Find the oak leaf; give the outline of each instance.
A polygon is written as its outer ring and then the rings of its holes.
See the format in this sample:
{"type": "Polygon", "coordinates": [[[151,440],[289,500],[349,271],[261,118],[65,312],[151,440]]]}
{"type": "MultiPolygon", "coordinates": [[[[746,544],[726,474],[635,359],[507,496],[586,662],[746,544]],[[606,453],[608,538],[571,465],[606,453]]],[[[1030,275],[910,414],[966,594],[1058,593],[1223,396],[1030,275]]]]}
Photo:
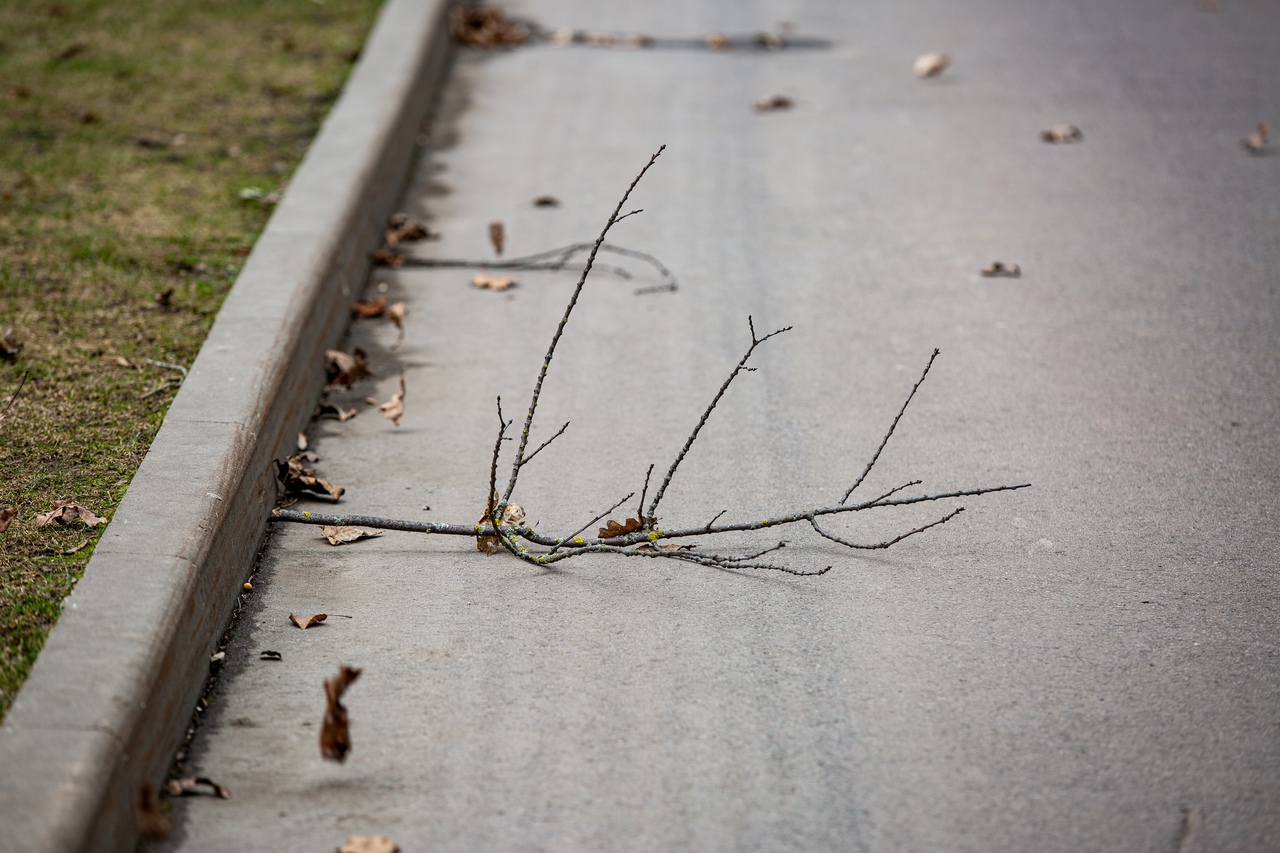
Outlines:
{"type": "Polygon", "coordinates": [[[482,289],[489,289],[497,291],[502,291],[517,285],[517,281],[511,278],[481,274],[476,274],[473,278],[471,286],[482,289]]]}
{"type": "Polygon", "coordinates": [[[598,535],[601,538],[609,538],[620,536],[639,531],[643,528],[643,523],[641,519],[635,518],[627,518],[625,524],[620,524],[616,521],[610,520],[606,522],[606,526],[599,528],[598,535]]]}
{"type": "Polygon", "coordinates": [[[365,319],[374,318],[381,316],[386,312],[387,306],[387,300],[385,296],[380,295],[371,300],[363,301],[357,301],[351,305],[351,312],[354,316],[365,319]]]}
{"type": "Polygon", "coordinates": [[[399,426],[404,410],[405,385],[403,375],[400,376],[400,390],[393,395],[389,401],[380,405],[380,409],[386,418],[392,421],[395,426],[399,426]]]}
{"type": "Polygon", "coordinates": [[[336,546],[382,535],[383,531],[377,530],[369,530],[347,525],[341,526],[322,526],[321,531],[325,539],[332,545],[336,546]]]}
{"type": "Polygon", "coordinates": [[[330,349],[326,351],[326,372],[328,384],[333,385],[339,385],[349,389],[355,383],[367,377],[377,376],[369,367],[366,352],[358,347],[349,354],[341,350],[330,349]]]}
{"type": "Polygon", "coordinates": [[[342,666],[336,676],[325,681],[326,709],[320,736],[321,755],[326,759],[343,762],[351,749],[351,742],[347,709],[340,702],[347,688],[361,675],[361,669],[342,666]]]}
{"type": "Polygon", "coordinates": [[[301,629],[305,630],[309,627],[323,622],[328,618],[328,614],[315,614],[305,617],[299,617],[291,613],[289,617],[290,622],[294,624],[301,629]]]}
{"type": "Polygon", "coordinates": [[[489,224],[489,237],[496,255],[501,256],[503,253],[505,245],[505,230],[502,221],[494,221],[489,224]]]}
{"type": "Polygon", "coordinates": [[[50,512],[36,514],[36,527],[42,528],[49,524],[55,522],[62,525],[69,525],[78,519],[91,528],[99,524],[106,523],[107,519],[96,516],[92,511],[71,500],[59,500],[50,512]]]}
{"type": "Polygon", "coordinates": [[[339,500],[345,491],[343,487],[334,485],[316,476],[316,470],[304,467],[302,456],[291,456],[283,460],[277,460],[275,464],[278,478],[281,482],[286,495],[298,495],[304,492],[327,495],[335,500],[339,500]]]}

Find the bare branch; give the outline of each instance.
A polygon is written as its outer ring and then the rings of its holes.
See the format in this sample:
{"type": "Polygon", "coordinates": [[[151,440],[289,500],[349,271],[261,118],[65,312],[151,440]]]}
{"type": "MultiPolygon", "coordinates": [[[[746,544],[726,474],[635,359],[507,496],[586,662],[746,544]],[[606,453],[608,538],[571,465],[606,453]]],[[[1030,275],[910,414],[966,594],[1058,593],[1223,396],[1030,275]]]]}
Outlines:
{"type": "Polygon", "coordinates": [[[584,268],[551,341],[535,384],[520,441],[506,489],[500,501],[499,511],[504,508],[514,490],[523,461],[531,427],[535,414],[542,388],[557,346],[585,284],[595,260],[597,254],[609,231],[616,222],[623,206],[636,186],[666,148],[664,144],[653,155],[633,180],[606,223],[590,252],[584,268]]]}
{"type": "Polygon", "coordinates": [[[878,448],[867,464],[862,473],[841,499],[841,503],[847,502],[854,491],[864,480],[869,473],[887,444],[904,412],[919,388],[927,376],[934,361],[941,351],[935,348],[920,378],[913,387],[893,421],[878,448]]]}
{"type": "Polygon", "coordinates": [[[933,522],[914,529],[900,535],[893,539],[874,544],[860,544],[849,541],[823,530],[815,520],[810,520],[812,527],[818,534],[827,539],[852,549],[868,550],[885,549],[911,536],[922,532],[936,526],[942,525],[964,511],[964,507],[960,507],[943,517],[933,522]]]}
{"type": "Polygon", "coordinates": [[[646,520],[643,512],[643,508],[649,485],[651,475],[655,466],[652,462],[647,471],[637,511],[636,518],[640,519],[643,524],[646,520]]]}
{"type": "Polygon", "coordinates": [[[553,435],[531,453],[525,457],[522,464],[526,464],[530,461],[540,452],[557,438],[564,433],[571,422],[566,421],[564,425],[553,435]]]}
{"type": "Polygon", "coordinates": [[[556,544],[552,549],[551,553],[555,553],[562,545],[566,547],[573,547],[575,539],[582,533],[587,530],[593,525],[605,518],[633,496],[636,493],[632,492],[621,499],[608,509],[601,513],[568,536],[563,537],[563,542],[556,544]]]}
{"type": "Polygon", "coordinates": [[[705,424],[732,382],[744,368],[756,348],[771,338],[790,330],[790,326],[779,329],[766,335],[762,338],[757,338],[752,319],[749,315],[748,319],[752,340],[750,347],[721,386],[689,436],[673,463],[646,512],[646,516],[651,525],[656,515],[656,510],[677,469],[685,457],[705,424]]]}
{"type": "Polygon", "coordinates": [[[729,511],[725,508],[715,515],[708,523],[705,529],[706,532],[711,532],[712,526],[718,519],[729,511]]]}

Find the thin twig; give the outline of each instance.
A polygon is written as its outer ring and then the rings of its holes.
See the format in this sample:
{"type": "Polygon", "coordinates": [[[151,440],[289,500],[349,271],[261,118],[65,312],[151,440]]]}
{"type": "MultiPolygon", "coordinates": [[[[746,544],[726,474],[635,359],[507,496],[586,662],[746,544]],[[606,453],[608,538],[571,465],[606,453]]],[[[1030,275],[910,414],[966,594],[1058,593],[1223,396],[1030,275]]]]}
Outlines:
{"type": "Polygon", "coordinates": [[[564,425],[552,436],[530,454],[523,459],[523,464],[526,464],[530,461],[540,452],[557,438],[562,435],[570,424],[567,420],[564,425]]]}
{"type": "Polygon", "coordinates": [[[964,511],[964,507],[960,507],[945,516],[933,522],[914,529],[900,535],[893,539],[874,544],[862,544],[849,541],[823,530],[814,519],[810,521],[812,527],[818,534],[827,539],[852,549],[867,550],[886,549],[899,542],[909,537],[945,523],[964,511]]]}
{"type": "MultiPolygon", "coordinates": [[[[426,268],[468,268],[492,270],[557,271],[575,268],[568,265],[572,256],[596,248],[594,243],[577,243],[566,246],[516,258],[503,260],[491,259],[444,259],[409,256],[404,257],[404,266],[426,268]]],[[[676,290],[678,284],[673,273],[656,257],[647,253],[601,242],[598,252],[610,253],[644,262],[655,268],[665,281],[660,287],[665,290],[676,290]]],[[[595,263],[592,269],[631,280],[632,274],[623,268],[595,263]]],[[[612,224],[639,211],[634,211],[616,219],[612,224]]]]}
{"type": "Polygon", "coordinates": [[[714,523],[721,517],[729,511],[725,508],[715,515],[708,523],[705,529],[708,532],[710,532],[714,523]]]}
{"type": "Polygon", "coordinates": [[[915,384],[903,404],[878,448],[867,464],[865,469],[855,482],[846,492],[840,502],[845,503],[870,472],[887,444],[904,412],[919,388],[927,376],[932,365],[941,351],[935,348],[932,353],[926,366],[920,378],[915,384]]]}
{"type": "Polygon", "coordinates": [[[651,475],[655,466],[652,462],[647,471],[639,503],[637,509],[636,518],[640,520],[643,526],[645,520],[643,513],[643,508],[649,485],[651,475]]]}
{"type": "Polygon", "coordinates": [[[140,359],[145,363],[155,366],[178,371],[182,374],[184,381],[188,374],[188,369],[180,365],[155,360],[148,358],[140,359]]]}
{"type": "Polygon", "coordinates": [[[20,394],[25,385],[29,375],[29,370],[25,370],[17,388],[13,393],[10,398],[4,409],[0,414],[0,420],[4,419],[20,394]]]}
{"type": "Polygon", "coordinates": [[[563,543],[558,543],[552,549],[551,553],[555,553],[562,545],[569,546],[574,544],[573,540],[593,525],[605,518],[629,499],[634,496],[634,492],[627,495],[612,506],[563,539],[563,543]]]}
{"type": "Polygon", "coordinates": [[[654,522],[657,508],[678,467],[685,457],[705,424],[732,382],[744,368],[756,348],[771,338],[790,330],[790,326],[773,331],[761,338],[757,338],[752,319],[749,315],[748,319],[752,342],[750,347],[721,386],[689,436],[681,450],[673,462],[668,472],[646,512],[646,518],[651,526],[654,522]]]}
{"type": "Polygon", "coordinates": [[[606,223],[590,252],[584,268],[551,341],[535,384],[525,422],[521,435],[519,448],[515,456],[508,484],[500,502],[499,512],[510,499],[518,478],[540,394],[556,348],[586,282],[596,257],[609,231],[617,220],[623,206],[636,186],[667,146],[662,145],[651,157],[629,186],[606,223]]]}

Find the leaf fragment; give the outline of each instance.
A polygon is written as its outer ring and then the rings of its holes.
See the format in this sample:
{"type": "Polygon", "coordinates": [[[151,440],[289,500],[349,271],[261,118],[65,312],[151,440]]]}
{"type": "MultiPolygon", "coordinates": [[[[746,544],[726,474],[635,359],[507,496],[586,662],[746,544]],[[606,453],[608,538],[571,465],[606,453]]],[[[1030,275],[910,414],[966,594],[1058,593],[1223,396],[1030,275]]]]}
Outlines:
{"type": "Polygon", "coordinates": [[[643,526],[642,520],[638,518],[627,518],[625,524],[620,524],[616,521],[610,520],[606,521],[606,526],[599,528],[598,535],[601,538],[609,538],[624,535],[641,530],[643,526]]]}
{"type": "Polygon", "coordinates": [[[503,253],[505,245],[505,233],[504,224],[500,221],[495,221],[490,223],[488,228],[490,240],[496,255],[501,256],[503,253]]]}
{"type": "Polygon", "coordinates": [[[168,838],[172,830],[172,824],[169,818],[160,811],[158,798],[152,785],[148,782],[140,782],[136,790],[135,799],[135,816],[138,830],[141,837],[149,841],[162,841],[168,838]]]}
{"type": "Polygon", "coordinates": [[[168,796],[196,796],[200,795],[213,796],[222,799],[228,799],[232,796],[230,791],[207,777],[185,777],[177,779],[172,779],[167,782],[165,788],[168,796]]]}
{"type": "Polygon", "coordinates": [[[354,317],[366,319],[380,317],[385,313],[387,306],[387,300],[385,296],[380,295],[371,300],[363,301],[357,301],[351,305],[351,312],[354,317]]]}
{"type": "Polygon", "coordinates": [[[787,110],[794,107],[794,101],[789,97],[782,95],[773,95],[763,97],[756,101],[754,106],[757,112],[765,112],[787,110]]]}
{"type": "Polygon", "coordinates": [[[472,286],[481,289],[489,289],[497,291],[503,291],[508,289],[517,285],[517,281],[511,278],[481,274],[476,274],[472,280],[472,286]]]}
{"type": "Polygon", "coordinates": [[[51,523],[57,523],[61,525],[69,525],[78,519],[91,528],[99,524],[106,523],[107,519],[99,517],[90,510],[71,500],[58,500],[53,509],[46,513],[40,513],[36,515],[36,527],[42,528],[51,523]]]}
{"type": "Polygon", "coordinates": [[[1258,124],[1257,128],[1254,133],[1241,140],[1241,144],[1249,153],[1257,155],[1263,153],[1269,138],[1269,126],[1267,122],[1263,122],[1258,124]]]}
{"type": "Polygon", "coordinates": [[[342,846],[338,849],[337,853],[399,853],[400,849],[396,843],[386,836],[350,836],[342,846]]]}
{"type": "Polygon", "coordinates": [[[940,76],[952,63],[952,59],[947,53],[927,53],[918,57],[914,62],[913,69],[916,75],[922,79],[928,79],[940,76]]]}
{"type": "Polygon", "coordinates": [[[377,375],[368,367],[367,355],[363,349],[357,347],[349,354],[341,350],[330,349],[326,351],[326,372],[328,384],[341,386],[349,389],[357,382],[367,377],[373,377],[377,375]]]}
{"type": "Polygon", "coordinates": [[[20,512],[17,508],[9,507],[0,507],[0,533],[5,532],[12,522],[20,512]]]}
{"type": "Polygon", "coordinates": [[[1083,141],[1084,137],[1081,129],[1073,124],[1059,124],[1042,131],[1040,135],[1042,140],[1047,143],[1054,144],[1070,143],[1083,141]]]}
{"type": "Polygon", "coordinates": [[[322,613],[304,617],[299,617],[294,614],[289,613],[289,621],[304,631],[309,627],[323,622],[328,618],[328,614],[322,613]]]}
{"type": "Polygon", "coordinates": [[[1021,276],[1021,270],[1019,265],[1015,263],[1008,263],[997,260],[980,270],[980,274],[985,277],[1002,277],[1017,278],[1021,276]]]}
{"type": "Polygon", "coordinates": [[[394,394],[388,402],[381,404],[379,408],[387,419],[391,420],[396,427],[399,427],[404,410],[405,384],[403,375],[400,376],[400,390],[394,394]]]}
{"type": "Polygon", "coordinates": [[[341,526],[322,526],[321,531],[325,539],[332,545],[336,546],[382,535],[383,531],[364,529],[352,526],[345,525],[341,526]]]}
{"type": "Polygon", "coordinates": [[[325,681],[326,709],[320,736],[321,755],[326,759],[343,762],[351,749],[351,742],[347,709],[340,702],[347,688],[361,675],[361,669],[342,666],[336,676],[325,681]]]}
{"type": "Polygon", "coordinates": [[[299,495],[303,493],[312,493],[326,495],[335,500],[339,500],[345,491],[343,487],[334,485],[316,476],[315,469],[304,467],[302,456],[291,456],[275,462],[277,477],[281,482],[286,495],[299,495]]]}

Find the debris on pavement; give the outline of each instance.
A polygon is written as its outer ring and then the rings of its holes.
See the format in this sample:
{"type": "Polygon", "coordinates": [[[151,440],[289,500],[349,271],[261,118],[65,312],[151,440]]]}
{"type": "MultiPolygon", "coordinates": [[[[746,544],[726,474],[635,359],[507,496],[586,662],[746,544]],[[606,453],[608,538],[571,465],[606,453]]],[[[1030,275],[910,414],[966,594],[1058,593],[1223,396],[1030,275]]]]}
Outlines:
{"type": "Polygon", "coordinates": [[[485,275],[486,274],[476,274],[472,280],[472,286],[481,289],[489,289],[497,291],[501,291],[506,290],[517,285],[519,283],[514,279],[506,277],[485,275]]]}
{"type": "Polygon", "coordinates": [[[624,525],[612,520],[608,520],[605,526],[598,528],[598,537],[605,538],[619,536],[638,531],[643,528],[643,521],[638,518],[628,518],[624,525]]]}
{"type": "Polygon", "coordinates": [[[985,277],[1005,277],[1016,278],[1021,276],[1021,270],[1019,265],[1015,263],[1006,263],[1002,261],[994,261],[989,265],[981,269],[980,274],[985,277]]]}
{"type": "Polygon", "coordinates": [[[390,216],[388,220],[388,228],[384,235],[384,245],[388,248],[394,248],[401,242],[415,241],[440,236],[431,232],[426,225],[414,217],[404,212],[399,212],[390,216]]]}
{"type": "Polygon", "coordinates": [[[500,221],[494,221],[489,224],[488,229],[490,240],[496,255],[500,257],[503,253],[505,245],[505,233],[504,224],[500,221]]]}
{"type": "Polygon", "coordinates": [[[398,301],[387,308],[386,316],[397,328],[398,333],[396,341],[391,345],[390,349],[393,350],[397,349],[403,341],[404,335],[404,319],[407,314],[407,304],[403,301],[398,301]]]}
{"type": "Polygon", "coordinates": [[[404,410],[405,385],[403,373],[400,378],[400,390],[394,394],[388,402],[381,404],[379,408],[387,419],[391,420],[397,428],[400,424],[404,410]]]}
{"type": "Polygon", "coordinates": [[[1055,144],[1078,142],[1083,141],[1084,136],[1081,130],[1073,124],[1059,124],[1051,127],[1041,132],[1040,137],[1044,142],[1055,144]]]}
{"type": "Polygon", "coordinates": [[[369,319],[383,316],[387,308],[387,300],[385,296],[380,295],[371,300],[363,301],[358,301],[351,304],[351,312],[354,317],[365,319],[369,319]]]}
{"type": "Polygon", "coordinates": [[[342,846],[338,848],[337,853],[399,853],[400,849],[396,843],[386,836],[350,836],[342,846]]]}
{"type": "Polygon", "coordinates": [[[763,97],[756,101],[754,107],[757,112],[765,112],[787,110],[794,107],[794,101],[789,97],[782,95],[772,95],[763,97]]]}
{"type": "Polygon", "coordinates": [[[302,457],[298,456],[289,456],[284,460],[276,460],[277,477],[281,482],[286,496],[298,496],[304,493],[313,493],[328,496],[335,500],[339,500],[345,491],[344,487],[334,485],[316,476],[316,470],[304,467],[302,457]]]}
{"type": "MultiPolygon", "coordinates": [[[[523,521],[526,515],[522,506],[513,502],[507,504],[499,521],[502,526],[516,525],[523,521]]],[[[477,549],[488,555],[496,554],[500,547],[500,541],[497,536],[488,535],[484,536],[477,536],[477,549]]],[[[488,525],[490,521],[487,511],[478,521],[477,525],[488,525]]]]}
{"type": "Polygon", "coordinates": [[[940,76],[952,63],[952,57],[945,53],[926,53],[916,59],[913,66],[915,74],[922,79],[928,79],[940,76]]]}
{"type": "Polygon", "coordinates": [[[327,525],[321,527],[321,533],[330,544],[336,546],[382,535],[383,531],[366,529],[347,525],[339,526],[331,526],[327,525]]]}
{"type": "Polygon", "coordinates": [[[349,389],[357,382],[365,378],[377,376],[368,366],[367,355],[363,349],[357,347],[349,354],[341,350],[327,350],[325,354],[326,361],[327,384],[341,386],[349,389]]]}
{"type": "Polygon", "coordinates": [[[1269,138],[1269,126],[1267,122],[1263,122],[1258,124],[1257,128],[1254,133],[1241,140],[1241,144],[1249,153],[1257,155],[1263,153],[1269,138]]]}
{"type": "Polygon", "coordinates": [[[342,705],[341,699],[347,688],[361,675],[361,669],[342,666],[335,677],[324,682],[326,698],[326,709],[320,736],[320,746],[322,757],[329,760],[343,762],[351,749],[351,742],[347,709],[342,705]]]}
{"type": "Polygon", "coordinates": [[[459,5],[452,10],[450,18],[450,32],[455,43],[471,47],[492,48],[522,45],[529,41],[532,34],[531,27],[507,17],[501,10],[494,7],[482,6],[469,8],[459,5]]]}
{"type": "Polygon", "coordinates": [[[267,661],[273,661],[282,662],[282,655],[279,651],[271,650],[262,650],[259,652],[260,660],[267,661]]]}
{"type": "Polygon", "coordinates": [[[289,615],[289,621],[304,631],[309,627],[323,622],[328,618],[328,614],[322,613],[304,617],[299,617],[291,613],[289,615]]]}
{"type": "Polygon", "coordinates": [[[535,198],[533,201],[534,206],[539,207],[550,208],[559,207],[561,203],[559,199],[551,195],[542,195],[535,198]]]}
{"type": "Polygon", "coordinates": [[[165,787],[166,793],[170,796],[212,796],[222,799],[228,799],[232,796],[229,790],[206,777],[187,777],[168,780],[165,787]]]}

